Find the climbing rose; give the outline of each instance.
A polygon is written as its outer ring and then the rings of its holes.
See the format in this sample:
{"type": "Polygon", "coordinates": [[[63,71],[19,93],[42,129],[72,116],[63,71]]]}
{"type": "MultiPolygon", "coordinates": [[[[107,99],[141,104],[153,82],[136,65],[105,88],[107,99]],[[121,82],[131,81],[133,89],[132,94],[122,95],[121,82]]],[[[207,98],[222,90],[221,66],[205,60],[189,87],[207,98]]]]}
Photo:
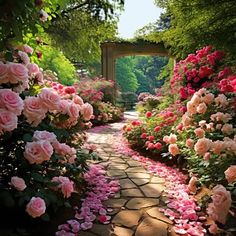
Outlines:
{"type": "Polygon", "coordinates": [[[40,141],[28,142],[25,147],[24,157],[28,160],[30,164],[40,164],[45,161],[49,160],[53,153],[53,148],[51,144],[47,141],[42,140],[40,141]]]}
{"type": "Polygon", "coordinates": [[[230,192],[226,190],[224,186],[220,185],[218,185],[214,187],[212,192],[213,194],[211,198],[212,198],[212,203],[209,204],[207,210],[208,215],[215,221],[217,221],[220,223],[225,224],[226,220],[231,204],[232,200],[231,201],[231,196],[230,192]]]}
{"type": "Polygon", "coordinates": [[[25,183],[24,179],[21,178],[16,176],[13,176],[11,179],[11,183],[14,187],[16,189],[19,191],[22,191],[27,187],[25,183]]]}
{"type": "Polygon", "coordinates": [[[30,201],[27,205],[26,208],[26,212],[31,216],[34,218],[39,217],[44,214],[46,210],[46,206],[45,202],[42,198],[38,197],[32,197],[30,201]]]}
{"type": "Polygon", "coordinates": [[[228,183],[232,183],[236,181],[236,165],[233,165],[231,166],[224,172],[225,176],[226,180],[227,178],[228,183]]]}

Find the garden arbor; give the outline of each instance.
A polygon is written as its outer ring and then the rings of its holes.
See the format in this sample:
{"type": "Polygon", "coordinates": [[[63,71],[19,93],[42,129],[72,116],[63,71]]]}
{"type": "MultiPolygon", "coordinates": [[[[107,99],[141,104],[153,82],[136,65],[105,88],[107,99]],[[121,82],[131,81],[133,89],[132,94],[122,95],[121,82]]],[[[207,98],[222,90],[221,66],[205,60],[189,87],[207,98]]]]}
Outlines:
{"type": "Polygon", "coordinates": [[[115,62],[116,58],[123,57],[123,56],[140,55],[162,56],[169,56],[167,49],[165,48],[163,43],[155,43],[147,42],[141,41],[143,42],[105,42],[101,44],[102,58],[102,73],[103,77],[109,80],[115,80],[115,62]]]}

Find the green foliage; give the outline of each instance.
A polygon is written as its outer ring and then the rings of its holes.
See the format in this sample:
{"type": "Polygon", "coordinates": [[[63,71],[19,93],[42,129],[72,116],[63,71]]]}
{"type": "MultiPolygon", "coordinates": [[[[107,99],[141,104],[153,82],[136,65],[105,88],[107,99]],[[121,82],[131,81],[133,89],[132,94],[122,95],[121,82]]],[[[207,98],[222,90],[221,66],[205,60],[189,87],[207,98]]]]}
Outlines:
{"type": "Polygon", "coordinates": [[[60,83],[67,85],[72,85],[78,78],[78,76],[76,76],[76,70],[73,64],[66,58],[64,54],[55,48],[50,46],[44,45],[40,47],[39,48],[39,49],[42,53],[42,58],[43,59],[39,60],[39,66],[46,70],[54,71],[56,73],[60,83]]]}

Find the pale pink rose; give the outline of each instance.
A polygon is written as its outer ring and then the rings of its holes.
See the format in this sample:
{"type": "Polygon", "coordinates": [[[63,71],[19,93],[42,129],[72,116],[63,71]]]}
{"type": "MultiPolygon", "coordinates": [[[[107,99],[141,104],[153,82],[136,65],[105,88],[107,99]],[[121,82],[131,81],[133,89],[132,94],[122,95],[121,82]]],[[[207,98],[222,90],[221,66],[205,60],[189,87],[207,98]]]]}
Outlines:
{"type": "Polygon", "coordinates": [[[84,104],[83,100],[80,96],[76,95],[74,95],[73,98],[73,102],[81,106],[82,105],[84,104]]]}
{"type": "Polygon", "coordinates": [[[200,103],[197,107],[197,112],[200,114],[205,114],[207,110],[207,107],[205,103],[204,102],[200,103]]]}
{"type": "Polygon", "coordinates": [[[192,119],[186,114],[185,113],[182,117],[182,122],[184,127],[187,127],[191,125],[192,123],[192,119]]]}
{"type": "Polygon", "coordinates": [[[163,138],[163,140],[165,143],[169,143],[169,136],[165,135],[163,138]]]}
{"type": "Polygon", "coordinates": [[[0,89],[0,108],[4,108],[16,114],[16,115],[20,115],[23,109],[24,105],[23,101],[18,94],[14,92],[10,89],[0,89]]]}
{"type": "Polygon", "coordinates": [[[201,102],[201,98],[196,92],[192,97],[190,101],[191,101],[192,104],[195,104],[195,106],[199,104],[201,102]]]}
{"type": "Polygon", "coordinates": [[[55,90],[48,88],[44,88],[41,90],[41,94],[40,92],[39,97],[42,102],[42,103],[46,109],[47,108],[50,111],[58,110],[60,103],[60,97],[55,91],[55,90]]]}
{"type": "Polygon", "coordinates": [[[53,148],[49,141],[42,141],[27,142],[25,148],[24,157],[28,160],[30,164],[40,164],[44,162],[45,161],[49,160],[53,153],[53,148]]]}
{"type": "Polygon", "coordinates": [[[36,73],[34,78],[41,86],[44,82],[44,77],[42,72],[40,70],[38,73],[36,73]]]}
{"type": "Polygon", "coordinates": [[[220,154],[224,149],[225,147],[224,146],[224,142],[219,140],[216,141],[212,143],[212,152],[216,154],[220,154]]]}
{"type": "Polygon", "coordinates": [[[38,197],[32,197],[30,201],[27,205],[26,208],[26,212],[31,216],[34,218],[39,217],[44,214],[46,210],[46,206],[45,202],[42,198],[38,197]]]}
{"type": "Polygon", "coordinates": [[[8,73],[9,64],[3,64],[1,61],[0,63],[0,84],[7,83],[9,82],[8,73]]]}
{"type": "Polygon", "coordinates": [[[58,110],[63,114],[67,114],[68,110],[68,108],[70,104],[69,100],[67,100],[61,99],[60,101],[58,110]]]}
{"type": "Polygon", "coordinates": [[[65,198],[69,198],[70,197],[72,192],[74,192],[74,185],[73,181],[72,181],[67,177],[60,176],[58,177],[54,177],[52,178],[52,182],[57,182],[59,183],[57,187],[56,185],[56,189],[61,189],[62,192],[65,198]]]}
{"type": "Polygon", "coordinates": [[[83,116],[86,121],[89,120],[90,120],[90,119],[93,114],[93,107],[88,103],[86,103],[82,105],[81,108],[81,112],[83,116]]]}
{"type": "Polygon", "coordinates": [[[236,165],[234,165],[230,166],[225,172],[224,171],[225,177],[227,180],[229,184],[230,184],[236,181],[236,165]]]}
{"type": "Polygon", "coordinates": [[[47,13],[48,12],[45,12],[42,8],[40,11],[40,21],[44,22],[47,21],[47,20],[49,16],[47,13]]]}
{"type": "Polygon", "coordinates": [[[57,138],[55,134],[51,132],[45,131],[37,131],[39,130],[35,131],[33,137],[33,141],[38,141],[43,140],[47,141],[51,143],[53,143],[57,141],[57,138]]]}
{"type": "Polygon", "coordinates": [[[77,120],[79,118],[80,106],[74,103],[75,102],[71,102],[67,105],[69,105],[67,108],[67,112],[69,116],[75,120],[77,120]]]}
{"type": "Polygon", "coordinates": [[[215,101],[216,105],[224,107],[225,107],[230,103],[227,101],[227,97],[223,94],[219,94],[218,97],[215,98],[215,101]]]}
{"type": "Polygon", "coordinates": [[[212,145],[212,141],[209,139],[205,138],[201,138],[201,140],[200,138],[194,146],[194,150],[195,150],[197,154],[202,155],[203,155],[210,149],[212,145]]]}
{"type": "Polygon", "coordinates": [[[206,120],[203,120],[199,121],[199,125],[202,129],[206,124],[206,120]]]}
{"type": "Polygon", "coordinates": [[[177,142],[177,136],[174,134],[170,134],[169,137],[168,142],[171,144],[173,144],[177,142]]]}
{"type": "Polygon", "coordinates": [[[70,158],[69,156],[68,163],[73,164],[74,164],[77,158],[77,156],[76,155],[72,155],[70,158]]]}
{"type": "Polygon", "coordinates": [[[208,93],[207,89],[203,88],[202,88],[195,93],[196,94],[200,96],[202,96],[208,93]]]}
{"type": "Polygon", "coordinates": [[[168,151],[174,156],[175,156],[180,153],[180,151],[177,145],[178,144],[170,144],[168,148],[168,151]]]}
{"type": "Polygon", "coordinates": [[[199,138],[200,138],[204,137],[205,133],[205,131],[204,130],[200,128],[196,128],[194,131],[195,135],[199,138]]]}
{"type": "Polygon", "coordinates": [[[27,65],[29,75],[32,76],[30,75],[35,75],[40,72],[38,65],[34,63],[31,63],[27,65]]]}
{"type": "Polygon", "coordinates": [[[25,53],[30,54],[34,53],[33,52],[33,48],[31,48],[31,47],[27,45],[23,45],[22,49],[25,53]]]}
{"type": "Polygon", "coordinates": [[[202,99],[203,102],[207,104],[211,104],[214,100],[214,95],[211,93],[209,93],[205,95],[202,99]]]}
{"type": "Polygon", "coordinates": [[[209,232],[214,235],[219,233],[219,229],[217,225],[215,223],[215,222],[211,224],[209,228],[209,232]]]}
{"type": "Polygon", "coordinates": [[[27,54],[27,53],[20,51],[19,50],[18,54],[20,58],[23,63],[23,64],[28,65],[30,63],[30,59],[27,54]]]}
{"type": "Polygon", "coordinates": [[[207,161],[210,159],[211,155],[211,153],[210,152],[206,152],[203,157],[204,160],[207,161]]]}
{"type": "Polygon", "coordinates": [[[190,139],[187,139],[185,144],[188,148],[192,148],[194,145],[194,140],[193,140],[189,138],[190,139]]]}
{"type": "Polygon", "coordinates": [[[231,134],[233,131],[233,125],[231,124],[224,124],[222,128],[221,127],[221,131],[225,134],[231,134]]]}
{"type": "Polygon", "coordinates": [[[217,124],[216,127],[217,130],[220,130],[222,128],[222,124],[217,124]]]}
{"type": "Polygon", "coordinates": [[[192,176],[189,182],[188,187],[188,188],[191,193],[196,193],[197,189],[197,186],[196,186],[198,179],[194,176],[192,176]]]}
{"type": "Polygon", "coordinates": [[[212,121],[218,121],[216,122],[224,121],[222,122],[226,123],[233,118],[232,117],[229,113],[216,112],[218,113],[216,113],[211,115],[211,117],[210,117],[212,121]]]}
{"type": "Polygon", "coordinates": [[[195,104],[190,101],[188,102],[187,103],[187,112],[190,116],[196,114],[197,112],[197,108],[195,104]]]}
{"type": "Polygon", "coordinates": [[[16,176],[13,176],[11,179],[11,183],[14,187],[16,189],[19,191],[22,191],[27,187],[25,183],[24,179],[21,178],[16,176]]]}
{"type": "Polygon", "coordinates": [[[207,124],[206,125],[206,130],[209,131],[214,131],[215,130],[214,125],[214,124],[215,123],[211,122],[207,124]]]}
{"type": "Polygon", "coordinates": [[[41,101],[39,98],[35,97],[27,97],[24,101],[24,108],[23,113],[27,119],[27,122],[33,125],[33,126],[37,126],[46,116],[46,112],[47,112],[46,108],[42,106],[41,101]]]}
{"type": "Polygon", "coordinates": [[[12,112],[4,109],[0,109],[0,134],[3,131],[7,131],[9,132],[17,128],[18,120],[18,119],[15,113],[12,112]]]}
{"type": "Polygon", "coordinates": [[[29,89],[29,81],[28,80],[24,80],[24,81],[18,84],[18,86],[14,87],[13,90],[19,94],[20,94],[27,89],[29,89]]]}
{"type": "Polygon", "coordinates": [[[22,81],[28,80],[29,76],[28,75],[28,70],[23,64],[17,63],[9,63],[9,82],[15,84],[19,82],[24,82],[22,81]]]}
{"type": "Polygon", "coordinates": [[[220,223],[225,224],[228,213],[232,203],[231,196],[230,192],[226,190],[224,186],[220,185],[218,185],[214,187],[212,192],[213,194],[211,198],[212,198],[212,203],[209,204],[207,210],[208,215],[215,221],[219,222],[220,223]]]}

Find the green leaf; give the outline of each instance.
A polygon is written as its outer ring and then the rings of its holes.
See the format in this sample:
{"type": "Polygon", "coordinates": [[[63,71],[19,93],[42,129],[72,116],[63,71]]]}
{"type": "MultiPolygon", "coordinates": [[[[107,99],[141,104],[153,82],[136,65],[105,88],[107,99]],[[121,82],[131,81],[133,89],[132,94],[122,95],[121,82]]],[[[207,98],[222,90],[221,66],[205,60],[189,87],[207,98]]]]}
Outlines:
{"type": "Polygon", "coordinates": [[[28,133],[27,133],[23,135],[23,141],[28,142],[32,142],[32,135],[28,133]]]}

